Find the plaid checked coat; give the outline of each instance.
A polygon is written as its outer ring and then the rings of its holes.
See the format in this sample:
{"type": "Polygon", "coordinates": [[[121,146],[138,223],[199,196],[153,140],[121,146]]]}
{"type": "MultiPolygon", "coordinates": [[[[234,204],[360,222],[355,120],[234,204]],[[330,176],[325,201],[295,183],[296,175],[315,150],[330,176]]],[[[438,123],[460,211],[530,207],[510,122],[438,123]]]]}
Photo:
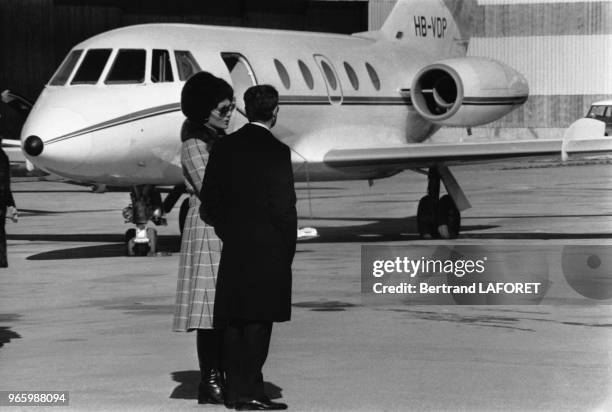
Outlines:
{"type": "Polygon", "coordinates": [[[198,197],[200,192],[207,162],[210,145],[219,137],[214,130],[198,125],[186,119],[181,130],[182,145],[181,154],[182,167],[189,198],[189,205],[182,237],[179,264],[175,311],[173,323],[173,331],[189,331],[195,329],[212,329],[216,279],[221,250],[221,242],[215,234],[213,227],[206,224],[199,216],[200,201],[198,197]]]}

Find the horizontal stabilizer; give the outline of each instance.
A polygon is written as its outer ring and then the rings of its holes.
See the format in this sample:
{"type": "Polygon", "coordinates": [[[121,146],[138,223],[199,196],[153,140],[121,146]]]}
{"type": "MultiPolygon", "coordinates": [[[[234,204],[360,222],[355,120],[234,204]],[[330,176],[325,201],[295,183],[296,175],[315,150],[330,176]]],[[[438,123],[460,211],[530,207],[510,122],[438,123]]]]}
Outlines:
{"type": "Polygon", "coordinates": [[[591,154],[612,153],[612,138],[579,139],[567,141],[563,147],[563,140],[527,140],[503,142],[464,143],[444,144],[410,144],[398,146],[381,148],[339,149],[329,151],[324,158],[324,163],[329,166],[339,168],[362,167],[382,165],[394,165],[405,168],[427,167],[441,163],[448,164],[483,163],[515,158],[528,158],[561,156],[562,148],[569,154],[591,154]]]}

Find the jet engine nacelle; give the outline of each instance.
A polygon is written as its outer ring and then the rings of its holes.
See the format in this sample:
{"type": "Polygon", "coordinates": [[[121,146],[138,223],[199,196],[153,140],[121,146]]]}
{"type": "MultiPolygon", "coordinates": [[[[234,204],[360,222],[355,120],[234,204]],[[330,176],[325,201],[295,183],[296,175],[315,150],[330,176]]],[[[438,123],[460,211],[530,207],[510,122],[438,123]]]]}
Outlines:
{"type": "Polygon", "coordinates": [[[481,57],[465,57],[442,60],[422,68],[415,77],[410,92],[413,106],[422,117],[436,125],[466,127],[480,125],[494,121],[509,113],[527,100],[529,89],[526,79],[517,71],[495,60],[481,57]]]}

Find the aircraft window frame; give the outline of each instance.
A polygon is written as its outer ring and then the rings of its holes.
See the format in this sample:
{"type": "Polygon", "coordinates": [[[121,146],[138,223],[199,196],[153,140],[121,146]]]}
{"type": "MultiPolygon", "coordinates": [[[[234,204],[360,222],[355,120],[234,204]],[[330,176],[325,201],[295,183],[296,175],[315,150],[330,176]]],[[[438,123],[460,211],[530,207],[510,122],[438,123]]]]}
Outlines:
{"type": "Polygon", "coordinates": [[[360,82],[359,84],[359,79],[354,69],[348,62],[344,61],[343,64],[345,71],[350,82],[355,91],[359,90],[360,82]]]}
{"type": "Polygon", "coordinates": [[[189,50],[174,50],[174,58],[177,70],[178,77],[180,81],[185,81],[190,78],[194,74],[202,71],[202,70],[197,61],[189,50]],[[183,61],[189,63],[189,69],[190,70],[186,71],[186,66],[182,65],[183,61]]]}
{"type": "Polygon", "coordinates": [[[70,84],[73,85],[92,85],[98,83],[102,75],[112,53],[112,49],[108,48],[95,48],[93,49],[88,49],[71,79],[70,84]]]}
{"type": "Polygon", "coordinates": [[[367,71],[373,86],[374,86],[375,90],[380,91],[381,87],[381,84],[380,79],[376,71],[372,65],[368,62],[365,63],[366,69],[367,71]]]}
{"type": "Polygon", "coordinates": [[[232,52],[225,52],[224,50],[221,54],[222,59],[227,68],[230,73],[230,78],[231,76],[233,80],[232,74],[234,67],[239,64],[243,66],[246,70],[252,86],[258,84],[257,78],[248,59],[240,53],[232,52]],[[236,60],[234,64],[230,70],[230,67],[232,58],[236,60]]]}
{"type": "Polygon", "coordinates": [[[167,83],[174,82],[174,77],[170,54],[169,50],[163,49],[152,49],[151,54],[151,69],[149,77],[152,83],[167,83]],[[163,69],[158,71],[161,73],[154,77],[154,71],[156,68],[160,69],[162,65],[163,65],[163,69]],[[156,62],[157,59],[164,56],[165,54],[163,64],[157,64],[162,62],[156,62]],[[163,80],[158,78],[163,77],[163,80]],[[158,56],[155,55],[159,52],[158,56]]]}
{"type": "Polygon", "coordinates": [[[304,80],[307,86],[310,90],[314,90],[314,78],[308,66],[300,59],[298,59],[298,66],[300,70],[304,80]]]}
{"type": "Polygon", "coordinates": [[[57,70],[51,78],[49,82],[49,86],[63,86],[67,83],[75,69],[80,60],[83,55],[84,49],[76,49],[71,51],[70,51],[57,70]]]}
{"type": "Polygon", "coordinates": [[[325,56],[321,54],[313,54],[313,57],[318,69],[320,76],[324,83],[327,94],[330,104],[335,105],[343,104],[344,96],[342,84],[342,80],[339,75],[338,75],[333,63],[325,56]],[[337,83],[337,89],[333,89],[330,84],[330,79],[325,73],[323,67],[322,62],[325,62],[327,66],[331,69],[331,74],[333,74],[333,78],[337,83]]]}
{"type": "MultiPolygon", "coordinates": [[[[122,49],[118,49],[111,66],[106,76],[104,83],[108,85],[118,85],[139,84],[143,84],[146,78],[147,66],[147,53],[145,49],[127,48],[122,49]],[[127,79],[123,78],[115,79],[111,79],[111,76],[114,75],[113,71],[115,70],[117,63],[122,56],[123,53],[143,53],[142,57],[137,57],[140,59],[139,63],[142,64],[142,68],[141,72],[142,76],[137,79],[133,78],[127,79]]],[[[126,66],[133,70],[133,62],[131,62],[126,66]]],[[[121,77],[129,77],[122,74],[121,72],[121,77]]],[[[133,74],[134,70],[128,73],[133,74]]],[[[122,60],[121,64],[125,64],[122,60]]]]}
{"type": "Polygon", "coordinates": [[[273,58],[274,64],[280,79],[286,89],[289,90],[291,85],[289,74],[285,66],[279,60],[275,58],[274,60],[273,58]]]}
{"type": "Polygon", "coordinates": [[[337,91],[338,89],[339,84],[334,71],[330,65],[324,60],[322,60],[319,62],[325,76],[327,77],[328,83],[331,88],[333,91],[337,91]]]}

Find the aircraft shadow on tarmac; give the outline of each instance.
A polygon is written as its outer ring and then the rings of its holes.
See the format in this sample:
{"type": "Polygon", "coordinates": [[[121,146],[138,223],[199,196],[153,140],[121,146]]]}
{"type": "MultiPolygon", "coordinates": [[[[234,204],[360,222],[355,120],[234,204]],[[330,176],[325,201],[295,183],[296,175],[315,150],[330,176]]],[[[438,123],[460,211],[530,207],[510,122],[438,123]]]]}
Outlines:
{"type": "MultiPolygon", "coordinates": [[[[328,226],[314,225],[319,233],[319,237],[303,241],[299,243],[362,243],[400,241],[421,240],[417,230],[416,216],[401,218],[385,218],[365,217],[361,218],[345,217],[312,217],[300,216],[300,222],[301,226],[308,226],[308,221],[365,221],[370,223],[345,226],[328,226]]],[[[573,233],[551,232],[499,232],[483,233],[484,230],[500,228],[498,225],[461,225],[461,233],[458,239],[481,239],[485,240],[498,239],[525,239],[529,240],[570,239],[599,239],[612,237],[608,231],[599,233],[593,232],[573,233]]],[[[526,216],[493,216],[489,218],[515,218],[520,219],[526,216]]],[[[554,216],[555,218],[572,217],[583,217],[580,215],[554,216]]],[[[527,216],[528,217],[542,217],[540,216],[527,216]]]]}
{"type": "Polygon", "coordinates": [[[84,193],[91,194],[93,190],[89,189],[76,189],[66,188],[68,189],[50,190],[42,190],[34,189],[30,190],[26,189],[22,189],[12,190],[12,193],[37,193],[35,194],[44,193],[84,193]]]}
{"type": "MultiPolygon", "coordinates": [[[[179,382],[179,384],[173,391],[169,397],[173,399],[197,399],[198,387],[200,380],[200,371],[194,370],[190,370],[188,371],[182,371],[172,372],[171,376],[174,381],[179,382]]],[[[282,388],[270,382],[264,382],[264,390],[267,396],[271,399],[278,399],[282,397],[282,388]]]]}
{"type": "Polygon", "coordinates": [[[113,212],[117,209],[97,209],[75,210],[65,210],[55,211],[51,210],[29,209],[19,209],[19,214],[26,217],[31,216],[44,216],[62,214],[77,214],[82,213],[87,214],[95,212],[113,212]]]}
{"type": "MultiPolygon", "coordinates": [[[[403,218],[313,218],[317,220],[346,221],[366,221],[371,223],[343,226],[317,226],[320,236],[303,243],[359,243],[388,241],[415,240],[419,239],[415,216],[403,218]]],[[[125,255],[124,237],[120,234],[9,234],[6,239],[22,241],[73,242],[107,242],[107,244],[77,247],[48,251],[28,256],[26,260],[52,260],[121,257],[125,255]]],[[[180,236],[163,235],[158,238],[159,245],[157,250],[167,253],[178,253],[180,249],[180,236]]],[[[481,230],[495,227],[496,226],[478,225],[463,227],[462,231],[481,230]]]]}
{"type": "MultiPolygon", "coordinates": [[[[320,224],[315,225],[319,233],[317,238],[300,241],[300,243],[364,243],[421,240],[417,230],[416,217],[412,216],[400,218],[363,217],[359,218],[347,217],[306,217],[302,216],[299,223],[303,226],[307,226],[310,221],[332,221],[369,222],[362,224],[324,226],[320,224]]],[[[29,256],[26,260],[54,260],[92,258],[119,257],[125,256],[124,237],[120,234],[9,234],[6,239],[21,241],[76,242],[107,242],[107,244],[61,249],[39,253],[29,256]]],[[[482,231],[500,227],[495,225],[467,225],[462,227],[459,239],[481,239],[485,240],[496,239],[591,239],[610,238],[610,233],[598,233],[514,232],[503,232],[483,233],[482,231]]],[[[164,253],[178,253],[180,249],[180,237],[176,235],[163,235],[158,238],[159,245],[158,250],[164,253]]]]}
{"type": "MultiPolygon", "coordinates": [[[[58,260],[71,259],[102,258],[121,257],[126,256],[126,249],[123,236],[119,234],[69,234],[65,235],[47,234],[23,234],[19,235],[8,235],[7,239],[11,240],[30,241],[67,242],[109,242],[106,244],[100,244],[92,246],[86,246],[54,250],[35,254],[27,257],[27,260],[58,260]]],[[[167,235],[158,237],[159,250],[163,253],[178,253],[180,249],[180,236],[167,235]]]]}
{"type": "MultiPolygon", "coordinates": [[[[420,240],[417,227],[416,216],[411,216],[400,218],[368,217],[361,217],[357,218],[349,217],[311,217],[302,216],[299,223],[304,226],[308,226],[308,221],[312,220],[319,221],[362,221],[370,223],[352,225],[332,226],[327,226],[315,225],[320,236],[310,240],[303,241],[303,243],[363,243],[387,241],[395,241],[420,240]]],[[[488,225],[468,225],[461,228],[461,232],[482,230],[494,228],[498,226],[488,225]]]]}

